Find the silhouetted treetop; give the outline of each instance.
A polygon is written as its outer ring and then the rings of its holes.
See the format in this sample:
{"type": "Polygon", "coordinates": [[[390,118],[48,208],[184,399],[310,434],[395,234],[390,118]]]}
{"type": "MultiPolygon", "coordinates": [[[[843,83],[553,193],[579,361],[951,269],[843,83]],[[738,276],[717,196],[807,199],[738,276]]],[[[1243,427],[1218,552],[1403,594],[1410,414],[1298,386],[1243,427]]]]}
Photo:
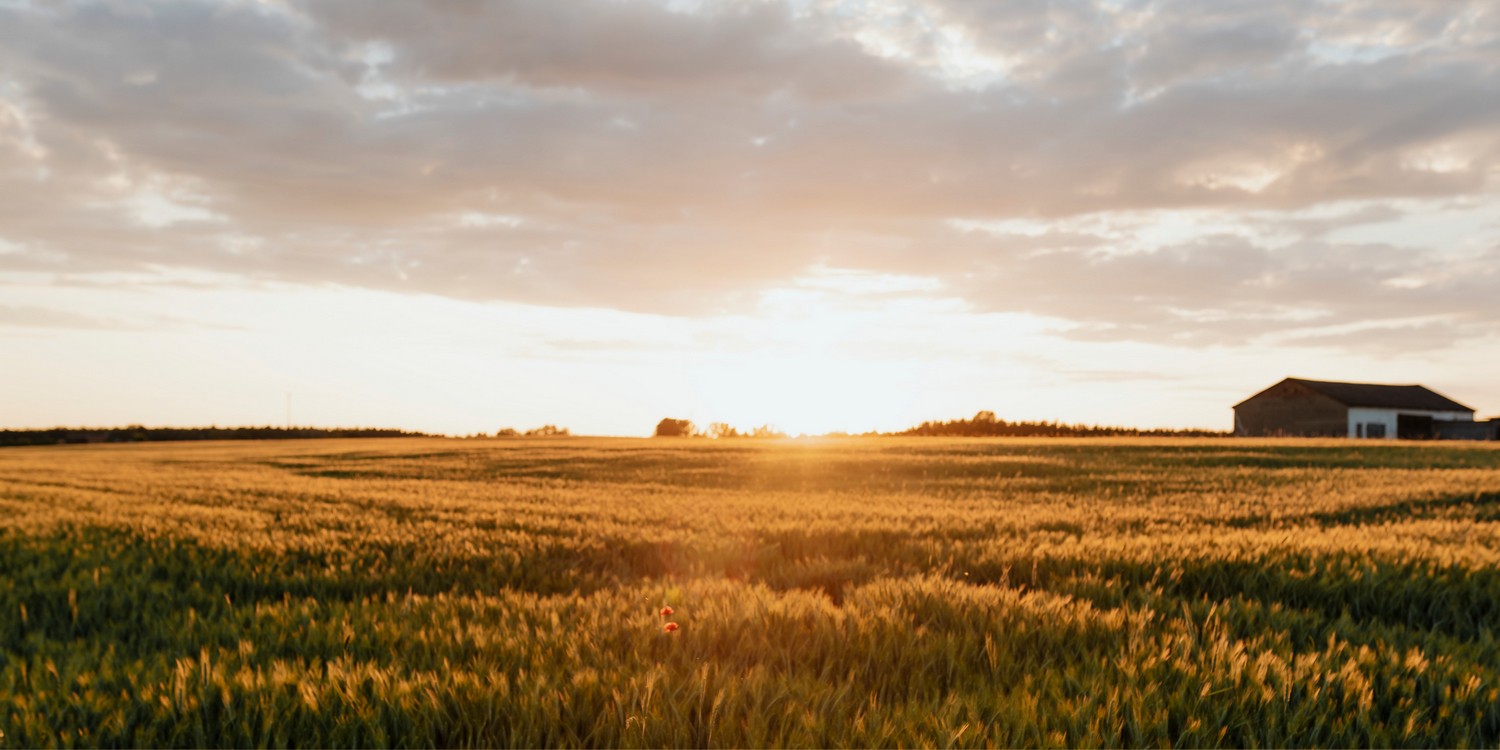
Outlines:
{"type": "Polygon", "coordinates": [[[654,437],[689,437],[696,434],[696,428],[693,422],[684,419],[664,418],[656,425],[654,437]]]}

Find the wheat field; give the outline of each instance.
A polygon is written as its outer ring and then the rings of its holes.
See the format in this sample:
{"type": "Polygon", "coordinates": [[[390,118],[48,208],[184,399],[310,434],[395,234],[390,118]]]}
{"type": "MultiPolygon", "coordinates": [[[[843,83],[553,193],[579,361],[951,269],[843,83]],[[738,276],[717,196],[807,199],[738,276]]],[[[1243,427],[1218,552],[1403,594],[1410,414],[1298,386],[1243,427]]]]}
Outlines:
{"type": "Polygon", "coordinates": [[[1356,444],[1348,441],[911,439],[733,440],[532,439],[524,440],[391,439],[11,448],[0,454],[0,746],[778,746],[1049,747],[1082,746],[1495,746],[1500,743],[1500,452],[1494,444],[1356,444]]]}

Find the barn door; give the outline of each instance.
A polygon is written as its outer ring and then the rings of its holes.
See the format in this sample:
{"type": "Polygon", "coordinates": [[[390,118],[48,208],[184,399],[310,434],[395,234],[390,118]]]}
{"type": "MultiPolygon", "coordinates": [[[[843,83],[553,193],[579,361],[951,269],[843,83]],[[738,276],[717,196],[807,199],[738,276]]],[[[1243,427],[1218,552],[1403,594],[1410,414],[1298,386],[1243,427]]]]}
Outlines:
{"type": "Polygon", "coordinates": [[[1430,439],[1436,436],[1432,416],[1399,414],[1397,418],[1397,438],[1402,439],[1430,439]]]}

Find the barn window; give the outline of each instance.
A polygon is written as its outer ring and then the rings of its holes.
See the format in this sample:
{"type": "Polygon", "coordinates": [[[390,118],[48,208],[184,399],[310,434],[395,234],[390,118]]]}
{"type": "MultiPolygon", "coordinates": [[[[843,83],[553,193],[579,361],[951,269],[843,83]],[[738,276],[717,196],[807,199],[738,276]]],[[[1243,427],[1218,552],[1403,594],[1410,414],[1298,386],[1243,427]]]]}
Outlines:
{"type": "Polygon", "coordinates": [[[1386,425],[1383,423],[1368,423],[1366,426],[1366,436],[1370,438],[1384,438],[1386,435],[1386,425]]]}

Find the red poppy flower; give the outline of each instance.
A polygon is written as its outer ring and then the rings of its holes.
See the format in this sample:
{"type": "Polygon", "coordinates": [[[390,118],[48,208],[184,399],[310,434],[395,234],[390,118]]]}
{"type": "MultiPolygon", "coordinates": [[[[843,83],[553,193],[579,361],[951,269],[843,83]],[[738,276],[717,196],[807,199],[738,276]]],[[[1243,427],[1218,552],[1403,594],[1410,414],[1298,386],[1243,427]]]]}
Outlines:
{"type": "Polygon", "coordinates": [[[671,633],[676,631],[679,629],[679,625],[675,622],[669,622],[664,625],[664,632],[671,633]]]}
{"type": "Polygon", "coordinates": [[[660,616],[664,618],[672,615],[675,611],[669,606],[664,606],[660,611],[660,616]]]}

